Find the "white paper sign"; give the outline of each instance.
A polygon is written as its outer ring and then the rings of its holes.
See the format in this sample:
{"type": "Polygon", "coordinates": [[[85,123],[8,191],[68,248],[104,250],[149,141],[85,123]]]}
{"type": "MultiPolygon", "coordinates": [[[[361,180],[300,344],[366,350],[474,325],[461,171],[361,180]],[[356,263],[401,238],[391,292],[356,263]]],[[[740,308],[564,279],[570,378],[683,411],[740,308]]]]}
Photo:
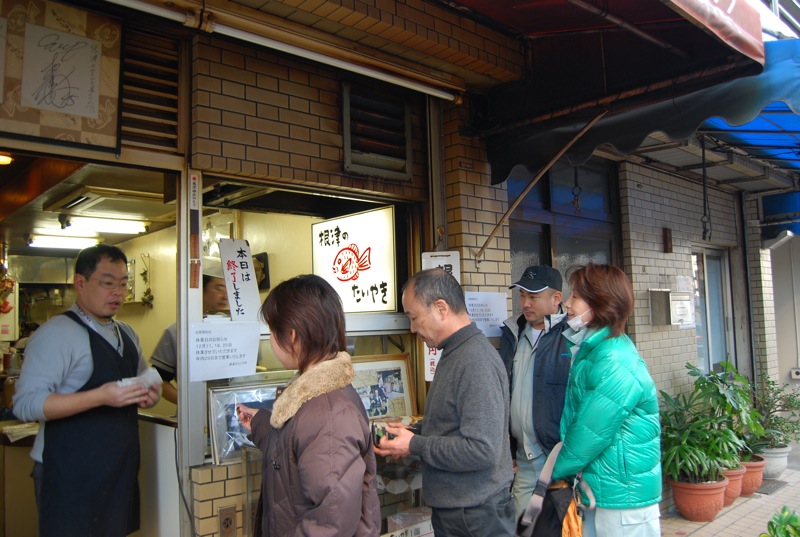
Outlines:
{"type": "MultiPolygon", "coordinates": [[[[461,284],[460,273],[460,253],[457,251],[436,251],[434,252],[423,252],[421,258],[421,264],[422,270],[437,268],[441,268],[454,276],[460,285],[461,284]]],[[[432,349],[423,343],[425,356],[425,381],[432,381],[438,364],[440,352],[436,349],[432,349]]]]}
{"type": "Polygon", "coordinates": [[[253,262],[249,246],[246,240],[232,239],[220,239],[219,243],[223,272],[227,290],[231,317],[235,321],[258,321],[258,314],[261,304],[253,262]]]}
{"type": "Polygon", "coordinates": [[[190,324],[189,345],[189,380],[193,382],[252,375],[256,372],[259,338],[259,324],[255,322],[207,322],[190,324]]]}
{"type": "Polygon", "coordinates": [[[466,303],[470,318],[483,333],[488,337],[498,337],[502,334],[500,328],[507,315],[507,295],[504,293],[488,292],[465,292],[466,303]]]}
{"type": "Polygon", "coordinates": [[[455,277],[459,284],[461,284],[460,273],[460,253],[457,251],[438,251],[434,252],[423,252],[421,262],[422,269],[425,270],[435,268],[440,268],[451,274],[455,277]]]}

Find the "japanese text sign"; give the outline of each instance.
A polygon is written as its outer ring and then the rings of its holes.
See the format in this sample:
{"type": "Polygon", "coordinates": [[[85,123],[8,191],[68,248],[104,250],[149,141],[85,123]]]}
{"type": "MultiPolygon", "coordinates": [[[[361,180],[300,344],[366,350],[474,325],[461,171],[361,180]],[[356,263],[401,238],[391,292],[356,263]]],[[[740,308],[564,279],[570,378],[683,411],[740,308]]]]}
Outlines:
{"type": "Polygon", "coordinates": [[[394,208],[389,207],[357,213],[312,224],[312,245],[313,273],[323,278],[331,284],[340,296],[346,313],[383,312],[392,312],[397,310],[395,253],[394,208]]]}
{"type": "Polygon", "coordinates": [[[220,239],[219,242],[223,273],[228,294],[231,318],[235,321],[258,321],[258,314],[261,304],[253,262],[249,246],[246,240],[236,239],[220,239]]]}

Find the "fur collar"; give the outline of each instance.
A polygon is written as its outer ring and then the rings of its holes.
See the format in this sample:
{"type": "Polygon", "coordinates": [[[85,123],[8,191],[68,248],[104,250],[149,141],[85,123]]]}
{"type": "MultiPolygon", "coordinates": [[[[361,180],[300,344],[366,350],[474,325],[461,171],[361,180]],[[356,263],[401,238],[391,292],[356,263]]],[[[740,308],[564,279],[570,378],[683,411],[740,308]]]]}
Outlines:
{"type": "Polygon", "coordinates": [[[270,422],[273,427],[280,428],[290,419],[294,416],[304,403],[318,396],[332,392],[342,388],[351,383],[354,377],[354,372],[350,355],[345,352],[339,352],[333,359],[327,360],[314,365],[301,375],[295,378],[275,401],[270,422]]]}

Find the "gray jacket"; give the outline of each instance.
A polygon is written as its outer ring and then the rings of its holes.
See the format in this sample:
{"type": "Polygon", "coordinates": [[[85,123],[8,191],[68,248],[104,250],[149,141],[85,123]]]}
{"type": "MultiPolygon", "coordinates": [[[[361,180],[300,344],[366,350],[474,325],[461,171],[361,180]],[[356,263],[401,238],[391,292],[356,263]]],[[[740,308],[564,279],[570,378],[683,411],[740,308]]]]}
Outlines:
{"type": "Polygon", "coordinates": [[[427,399],[424,419],[418,425],[419,434],[412,437],[410,444],[411,454],[421,457],[423,473],[423,492],[426,503],[435,508],[471,507],[479,505],[501,490],[509,488],[513,477],[508,434],[509,412],[509,389],[505,370],[497,352],[488,340],[472,322],[446,339],[441,345],[442,354],[427,399]]]}

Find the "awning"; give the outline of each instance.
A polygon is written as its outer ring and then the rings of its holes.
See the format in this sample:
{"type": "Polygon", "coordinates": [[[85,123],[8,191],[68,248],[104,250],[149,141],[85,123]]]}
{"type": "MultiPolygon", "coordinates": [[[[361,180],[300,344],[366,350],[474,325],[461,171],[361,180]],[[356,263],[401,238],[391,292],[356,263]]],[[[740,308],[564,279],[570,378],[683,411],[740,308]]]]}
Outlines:
{"type": "MultiPolygon", "coordinates": [[[[600,120],[566,152],[565,157],[574,165],[583,164],[601,144],[609,144],[623,154],[630,154],[637,149],[648,134],[661,130],[672,140],[683,140],[695,133],[708,118],[719,117],[729,125],[740,126],[739,132],[715,121],[706,123],[703,128],[715,130],[714,137],[739,136],[736,140],[731,138],[733,145],[746,145],[750,154],[757,155],[756,146],[776,146],[784,158],[781,165],[800,170],[800,117],[800,39],[766,42],[766,61],[764,70],[760,75],[741,78],[669,100],[609,115],[600,120]],[[766,126],[779,124],[775,117],[780,117],[783,127],[770,134],[766,126]],[[778,101],[784,104],[767,106],[778,101]],[[775,110],[782,112],[776,116],[772,114],[775,110]],[[729,133],[718,132],[728,128],[729,133]]],[[[524,166],[531,175],[542,168],[592,117],[592,113],[572,114],[569,124],[543,131],[543,125],[529,125],[491,135],[486,138],[493,185],[504,181],[517,165],[524,166]]]]}
{"type": "Polygon", "coordinates": [[[760,13],[746,0],[546,0],[457,0],[492,21],[496,21],[519,32],[526,46],[527,66],[524,78],[493,87],[487,93],[487,110],[470,123],[475,133],[482,134],[533,124],[544,124],[548,128],[571,121],[571,116],[585,112],[592,117],[601,109],[620,111],[689,93],[743,76],[758,74],[762,71],[764,58],[760,13]]]}

